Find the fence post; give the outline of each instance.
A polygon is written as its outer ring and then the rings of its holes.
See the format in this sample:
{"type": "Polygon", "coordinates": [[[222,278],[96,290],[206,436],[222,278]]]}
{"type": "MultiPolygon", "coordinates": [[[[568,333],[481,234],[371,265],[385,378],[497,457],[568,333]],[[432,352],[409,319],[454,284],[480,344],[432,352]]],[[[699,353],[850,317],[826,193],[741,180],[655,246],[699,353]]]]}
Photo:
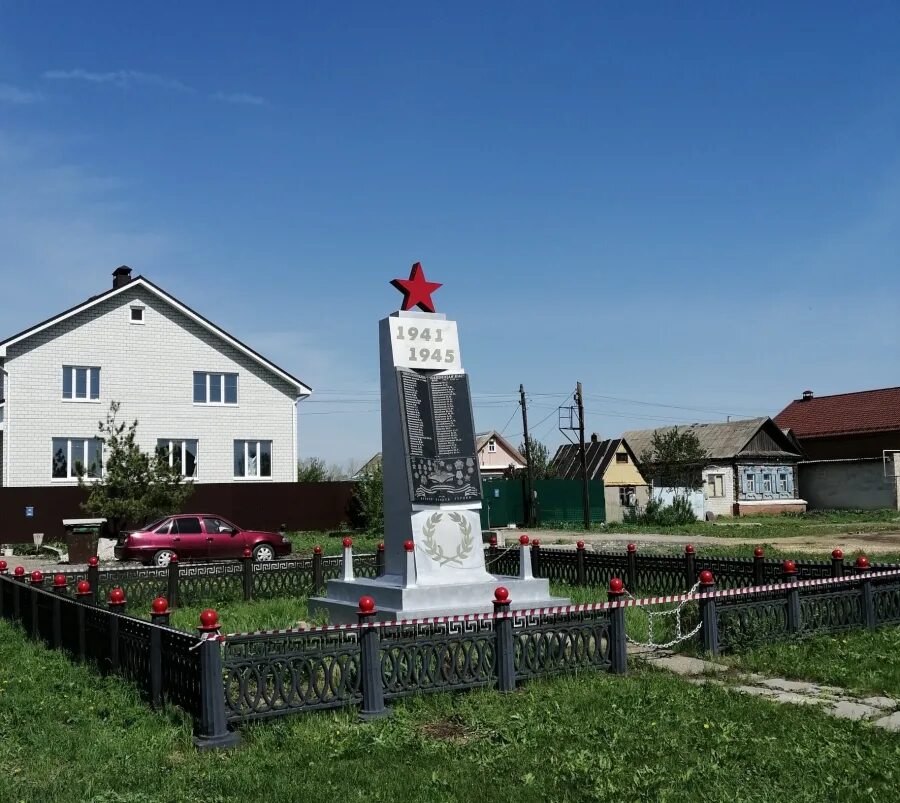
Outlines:
{"type": "Polygon", "coordinates": [[[78,606],[78,628],[79,656],[80,660],[84,661],[87,653],[86,640],[86,624],[85,620],[86,614],[84,605],[94,605],[93,593],[90,585],[88,581],[82,580],[76,585],[76,598],[84,604],[78,606]]]}
{"type": "Polygon", "coordinates": [[[496,534],[491,534],[489,541],[488,554],[488,569],[493,572],[493,568],[495,565],[499,555],[498,542],[496,534]]]}
{"type": "Polygon", "coordinates": [[[322,562],[322,546],[316,545],[313,550],[312,566],[313,582],[313,592],[315,596],[324,592],[324,584],[322,562]]]}
{"type": "Polygon", "coordinates": [[[510,615],[510,602],[508,588],[499,585],[495,590],[493,604],[494,608],[497,664],[497,687],[500,692],[505,693],[514,691],[516,686],[515,667],[515,656],[513,640],[513,623],[510,615]]]}
{"type": "Polygon", "coordinates": [[[844,558],[842,550],[836,547],[831,554],[831,578],[844,577],[844,558]]]}
{"type": "MultiPolygon", "coordinates": [[[[4,560],[0,560],[0,575],[7,575],[8,571],[8,563],[4,560]]],[[[4,615],[4,602],[5,594],[0,588],[0,616],[4,615]]]]}
{"type": "MultiPolygon", "coordinates": [[[[787,625],[789,633],[798,633],[802,626],[799,593],[799,587],[787,588],[786,594],[787,600],[787,625]]],[[[796,584],[798,579],[796,565],[794,561],[786,559],[783,563],[783,583],[796,584]]]]}
{"type": "Polygon", "coordinates": [[[253,564],[252,553],[249,547],[245,547],[242,554],[242,563],[243,597],[244,601],[248,601],[252,600],[253,584],[253,564]]]}
{"type": "Polygon", "coordinates": [[[632,592],[637,591],[637,547],[635,543],[629,543],[626,548],[626,587],[632,592]]]}
{"type": "Polygon", "coordinates": [[[519,570],[518,579],[523,580],[534,579],[531,562],[531,555],[529,547],[529,536],[526,534],[522,534],[519,539],[520,548],[519,549],[519,570]]]}
{"type": "Polygon", "coordinates": [[[415,558],[415,545],[413,540],[409,539],[404,542],[404,547],[406,560],[405,573],[405,587],[413,587],[417,585],[417,572],[415,558]]]}
{"type": "Polygon", "coordinates": [[[342,570],[342,580],[345,582],[351,582],[355,580],[353,560],[352,539],[346,536],[342,542],[343,547],[342,570]]]}
{"type": "Polygon", "coordinates": [[[753,572],[753,584],[757,586],[765,584],[765,562],[764,551],[761,547],[757,547],[754,549],[753,572]]]}
{"type": "Polygon", "coordinates": [[[685,545],[684,561],[685,579],[685,588],[688,589],[692,588],[696,582],[696,558],[694,545],[689,543],[685,545]]]}
{"type": "Polygon", "coordinates": [[[383,542],[380,542],[377,547],[376,554],[376,576],[380,577],[384,575],[385,565],[385,547],[383,542]]]}
{"type": "Polygon", "coordinates": [[[13,616],[16,621],[21,621],[21,593],[24,582],[25,569],[21,566],[17,566],[14,570],[14,578],[17,582],[13,585],[13,616]]]}
{"type": "Polygon", "coordinates": [[[874,603],[874,598],[871,578],[868,576],[871,570],[870,562],[865,555],[860,555],[856,560],[855,565],[856,571],[861,577],[862,606],[866,628],[873,629],[876,627],[876,613],[874,603]]]}
{"type": "Polygon", "coordinates": [[[59,573],[54,576],[53,588],[54,598],[52,604],[53,645],[55,649],[60,649],[62,645],[61,605],[60,597],[65,596],[67,588],[67,580],[64,574],[59,573]]]}
{"type": "Polygon", "coordinates": [[[585,558],[585,543],[582,539],[576,542],[576,585],[581,586],[586,586],[585,558]]]}
{"type": "Polygon", "coordinates": [[[95,555],[89,558],[88,563],[88,577],[87,579],[95,593],[99,593],[99,557],[95,555]]]}
{"type": "MultiPolygon", "coordinates": [[[[152,627],[150,634],[150,701],[152,707],[157,708],[162,704],[162,635],[160,627],[152,627]]],[[[167,600],[163,597],[158,597],[152,601],[150,621],[152,625],[168,627],[170,617],[167,600]]]]}
{"type": "MultiPolygon", "coordinates": [[[[624,674],[627,669],[627,650],[625,616],[625,611],[624,607],[617,606],[610,608],[610,630],[609,634],[611,667],[611,672],[617,674],[624,674]]],[[[620,601],[625,594],[624,584],[620,578],[611,577],[607,594],[609,602],[614,603],[620,601]]]]}
{"type": "MultiPolygon", "coordinates": [[[[107,620],[109,624],[109,670],[112,672],[118,672],[119,668],[119,620],[118,616],[110,616],[107,620]]],[[[125,614],[126,600],[124,592],[120,587],[115,587],[110,590],[108,601],[108,608],[110,612],[120,614],[125,614]]]]}
{"type": "Polygon", "coordinates": [[[174,552],[167,567],[167,600],[171,608],[176,608],[180,605],[179,590],[179,578],[180,574],[178,554],[174,552]]]}
{"type": "Polygon", "coordinates": [[[374,597],[363,596],[359,598],[358,617],[360,628],[359,632],[360,652],[360,669],[363,701],[359,716],[360,721],[367,721],[386,716],[390,714],[384,703],[384,696],[380,652],[380,637],[375,622],[376,609],[374,597]]]}
{"type": "Polygon", "coordinates": [[[542,577],[541,560],[541,555],[540,551],[541,545],[540,539],[536,538],[531,541],[531,558],[533,577],[542,577]]]}
{"type": "MultiPolygon", "coordinates": [[[[713,656],[719,655],[718,628],[716,602],[714,596],[699,600],[703,649],[713,656]]],[[[715,590],[715,581],[712,572],[708,570],[702,570],[699,576],[699,590],[701,594],[712,594],[715,590]]]]}
{"type": "Polygon", "coordinates": [[[200,660],[200,714],[197,732],[193,739],[195,747],[200,750],[223,749],[233,747],[240,743],[240,735],[228,729],[225,707],[223,672],[218,616],[215,610],[207,609],[201,612],[198,630],[201,640],[198,647],[200,660]]]}
{"type": "MultiPolygon", "coordinates": [[[[31,593],[31,636],[35,639],[40,639],[41,635],[39,631],[38,603],[36,594],[31,593]]],[[[31,573],[30,580],[30,585],[34,588],[43,588],[44,577],[42,571],[36,570],[31,573]]]]}

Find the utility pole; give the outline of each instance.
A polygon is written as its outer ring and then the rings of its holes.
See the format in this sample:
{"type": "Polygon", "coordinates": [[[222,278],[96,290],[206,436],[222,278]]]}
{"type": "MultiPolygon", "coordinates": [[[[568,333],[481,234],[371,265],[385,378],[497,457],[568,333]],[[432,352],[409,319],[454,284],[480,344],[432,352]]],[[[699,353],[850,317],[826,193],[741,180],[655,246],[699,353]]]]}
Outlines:
{"type": "Polygon", "coordinates": [[[577,405],[579,422],[579,447],[580,461],[583,484],[583,496],[584,526],[585,530],[590,530],[591,524],[590,508],[589,483],[587,472],[585,440],[584,411],[582,383],[578,380],[575,396],[575,400],[577,405]]]}
{"type": "Polygon", "coordinates": [[[523,384],[520,384],[520,403],[522,410],[523,434],[524,438],[526,465],[526,523],[529,527],[535,525],[534,508],[533,481],[533,469],[531,447],[528,430],[526,397],[523,384]]]}

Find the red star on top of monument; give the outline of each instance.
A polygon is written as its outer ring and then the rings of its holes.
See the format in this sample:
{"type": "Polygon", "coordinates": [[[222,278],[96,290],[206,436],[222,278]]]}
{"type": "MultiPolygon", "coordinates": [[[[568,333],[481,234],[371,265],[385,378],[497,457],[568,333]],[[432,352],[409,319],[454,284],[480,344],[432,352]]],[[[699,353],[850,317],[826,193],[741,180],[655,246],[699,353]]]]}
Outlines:
{"type": "Polygon", "coordinates": [[[435,312],[434,302],[430,296],[443,284],[426,280],[421,264],[417,261],[412,267],[409,279],[395,279],[391,281],[392,285],[404,294],[402,310],[409,310],[417,306],[428,312],[435,312]]]}

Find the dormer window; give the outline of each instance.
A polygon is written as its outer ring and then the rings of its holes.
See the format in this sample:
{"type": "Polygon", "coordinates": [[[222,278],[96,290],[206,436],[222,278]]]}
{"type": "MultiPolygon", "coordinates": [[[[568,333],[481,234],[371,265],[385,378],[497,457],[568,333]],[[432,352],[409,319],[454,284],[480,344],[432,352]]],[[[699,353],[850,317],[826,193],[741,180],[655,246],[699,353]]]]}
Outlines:
{"type": "Polygon", "coordinates": [[[141,304],[132,304],[130,307],[130,316],[129,321],[133,324],[144,324],[144,306],[141,304]]]}
{"type": "Polygon", "coordinates": [[[496,451],[496,442],[493,438],[489,440],[488,445],[488,452],[491,453],[495,453],[496,451]]]}

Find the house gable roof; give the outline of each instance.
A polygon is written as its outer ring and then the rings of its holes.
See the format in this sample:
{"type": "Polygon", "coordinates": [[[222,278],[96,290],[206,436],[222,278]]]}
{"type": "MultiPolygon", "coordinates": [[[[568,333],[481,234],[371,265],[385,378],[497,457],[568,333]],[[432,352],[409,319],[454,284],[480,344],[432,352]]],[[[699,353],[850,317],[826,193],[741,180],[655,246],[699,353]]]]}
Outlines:
{"type": "MultiPolygon", "coordinates": [[[[635,454],[625,437],[600,441],[591,441],[585,444],[586,460],[586,466],[589,479],[603,479],[606,471],[620,447],[624,447],[631,457],[633,463],[636,467],[638,462],[635,454]]],[[[579,446],[575,444],[563,444],[557,450],[551,463],[558,478],[565,479],[576,479],[581,477],[580,458],[579,446]]]]}
{"type": "MultiPolygon", "coordinates": [[[[679,430],[691,432],[696,435],[701,448],[708,453],[708,460],[731,460],[738,457],[765,456],[775,458],[800,458],[799,454],[789,438],[769,417],[751,419],[729,422],[693,424],[678,426],[679,430]]],[[[637,454],[641,455],[650,450],[654,432],[670,431],[676,427],[660,427],[662,428],[626,432],[623,437],[627,440],[637,454]]]]}
{"type": "Polygon", "coordinates": [[[120,294],[131,292],[137,287],[142,287],[207,330],[269,371],[296,388],[300,395],[307,396],[313,391],[310,387],[262,356],[257,352],[166,292],[143,276],[137,276],[127,283],[111,289],[10,337],[0,341],[0,357],[6,357],[7,348],[120,294]]]}
{"type": "Polygon", "coordinates": [[[512,457],[515,460],[523,466],[527,465],[527,461],[520,451],[498,432],[495,430],[476,434],[476,453],[480,453],[484,449],[492,438],[503,447],[512,457]]]}
{"type": "Polygon", "coordinates": [[[802,439],[900,430],[900,387],[879,389],[794,400],[775,417],[775,422],[781,427],[790,429],[797,438],[802,439]]]}

